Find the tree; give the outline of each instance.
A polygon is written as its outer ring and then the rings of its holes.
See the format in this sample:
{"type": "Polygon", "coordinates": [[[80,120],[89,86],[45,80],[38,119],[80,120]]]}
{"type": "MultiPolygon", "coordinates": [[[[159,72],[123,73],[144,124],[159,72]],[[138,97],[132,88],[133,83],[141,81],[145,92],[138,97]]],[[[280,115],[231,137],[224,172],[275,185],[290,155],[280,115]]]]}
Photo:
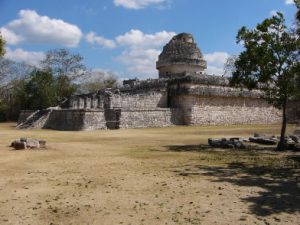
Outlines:
{"type": "Polygon", "coordinates": [[[64,49],[56,49],[48,51],[44,60],[40,61],[42,66],[45,71],[49,71],[53,74],[55,81],[55,85],[57,89],[57,100],[60,101],[64,99],[69,97],[76,92],[77,88],[73,81],[77,80],[87,74],[86,68],[83,62],[83,58],[81,55],[72,53],[68,50],[63,48],[64,49]]]}
{"type": "Polygon", "coordinates": [[[0,57],[0,121],[15,120],[17,119],[21,108],[20,102],[17,100],[20,98],[16,98],[16,94],[20,87],[23,87],[23,83],[27,80],[29,76],[34,69],[34,67],[23,63],[17,62],[7,59],[0,57]]]}
{"type": "Polygon", "coordinates": [[[228,57],[224,65],[223,72],[224,70],[223,76],[232,76],[233,72],[235,72],[235,61],[237,60],[238,56],[236,55],[232,55],[228,57]]]}
{"type": "Polygon", "coordinates": [[[295,0],[295,4],[298,10],[296,14],[296,19],[298,28],[297,32],[299,36],[300,34],[300,0],[295,0]]]}
{"type": "Polygon", "coordinates": [[[88,73],[88,74],[85,78],[85,79],[80,82],[79,89],[78,91],[81,93],[88,93],[97,91],[104,88],[112,88],[117,86],[117,77],[114,73],[107,71],[92,71],[88,73]]]}
{"type": "Polygon", "coordinates": [[[77,89],[77,86],[70,81],[69,77],[65,76],[59,76],[54,78],[54,85],[56,89],[56,94],[57,102],[59,102],[66,98],[72,97],[70,96],[75,93],[77,89]]]}
{"type": "Polygon", "coordinates": [[[44,60],[40,61],[42,66],[45,70],[50,70],[54,76],[66,76],[72,81],[85,74],[86,68],[84,64],[83,63],[83,57],[78,54],[74,54],[72,53],[68,50],[63,48],[64,49],[56,49],[46,52],[46,56],[44,60]]]}
{"type": "Polygon", "coordinates": [[[243,44],[245,50],[240,54],[235,62],[235,71],[231,80],[231,85],[240,85],[245,86],[250,89],[256,88],[261,84],[261,88],[264,92],[266,99],[276,107],[282,109],[282,123],[280,140],[277,147],[277,150],[285,150],[286,115],[286,110],[287,104],[290,98],[299,94],[300,86],[300,41],[297,35],[286,27],[283,14],[277,13],[278,14],[269,19],[265,19],[262,23],[257,25],[255,29],[250,30],[243,26],[239,31],[237,37],[237,43],[243,44]]]}
{"type": "Polygon", "coordinates": [[[3,58],[5,57],[0,57],[0,83],[1,81],[0,90],[2,86],[10,85],[9,83],[14,80],[22,79],[29,75],[35,68],[36,67],[27,64],[23,62],[17,62],[9,59],[3,58]]]}
{"type": "Polygon", "coordinates": [[[36,70],[31,73],[29,80],[24,82],[23,86],[17,94],[19,98],[22,103],[22,108],[27,109],[34,110],[47,108],[51,106],[56,105],[57,101],[57,94],[54,79],[50,71],[40,70],[36,70]]]}
{"type": "Polygon", "coordinates": [[[0,32],[0,57],[4,56],[5,52],[5,41],[2,36],[0,32]]]}

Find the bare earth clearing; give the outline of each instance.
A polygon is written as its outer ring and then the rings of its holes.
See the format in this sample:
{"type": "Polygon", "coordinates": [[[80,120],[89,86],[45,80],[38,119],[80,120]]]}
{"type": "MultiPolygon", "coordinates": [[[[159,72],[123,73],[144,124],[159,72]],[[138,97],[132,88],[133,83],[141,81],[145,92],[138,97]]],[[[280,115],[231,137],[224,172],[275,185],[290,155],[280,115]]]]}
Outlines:
{"type": "MultiPolygon", "coordinates": [[[[295,153],[282,153],[239,151],[214,151],[199,148],[198,144],[206,144],[209,137],[215,138],[251,135],[256,132],[277,134],[280,126],[179,127],[156,129],[146,129],[110,130],[87,132],[65,132],[45,130],[19,131],[14,129],[14,124],[5,123],[0,125],[0,224],[61,225],[79,225],[142,224],[146,225],[159,224],[300,224],[300,198],[299,173],[300,155],[295,153]],[[21,137],[28,137],[47,140],[47,150],[36,150],[14,151],[8,147],[10,141],[21,137]]],[[[289,129],[290,133],[294,127],[290,125],[289,129]]]]}

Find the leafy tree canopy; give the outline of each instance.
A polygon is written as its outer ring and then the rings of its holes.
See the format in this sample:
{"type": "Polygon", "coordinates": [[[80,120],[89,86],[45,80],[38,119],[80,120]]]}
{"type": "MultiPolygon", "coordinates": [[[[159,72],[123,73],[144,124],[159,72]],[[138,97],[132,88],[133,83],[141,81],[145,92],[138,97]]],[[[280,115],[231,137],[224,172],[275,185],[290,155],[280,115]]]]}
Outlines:
{"type": "Polygon", "coordinates": [[[297,33],[298,31],[298,35],[300,35],[300,0],[295,0],[295,4],[298,10],[296,14],[296,17],[298,29],[297,33]]]}
{"type": "Polygon", "coordinates": [[[5,41],[2,36],[0,32],[0,57],[4,55],[5,53],[5,41]]]}
{"type": "Polygon", "coordinates": [[[277,148],[281,150],[284,148],[284,138],[286,126],[286,106],[289,99],[299,94],[300,86],[300,43],[298,35],[287,28],[283,15],[284,14],[278,13],[270,19],[265,19],[262,23],[258,24],[255,29],[247,29],[246,27],[242,27],[239,31],[237,37],[237,43],[241,44],[246,48],[238,57],[234,64],[235,68],[231,82],[231,84],[245,86],[249,88],[249,89],[256,88],[261,84],[267,100],[275,106],[283,110],[283,120],[281,132],[281,140],[277,148]]]}
{"type": "Polygon", "coordinates": [[[25,89],[21,90],[23,98],[24,106],[25,109],[29,109],[33,110],[47,108],[47,107],[55,105],[57,100],[57,96],[54,78],[53,77],[50,71],[35,70],[31,73],[30,78],[29,80],[24,82],[24,88],[25,89]]]}

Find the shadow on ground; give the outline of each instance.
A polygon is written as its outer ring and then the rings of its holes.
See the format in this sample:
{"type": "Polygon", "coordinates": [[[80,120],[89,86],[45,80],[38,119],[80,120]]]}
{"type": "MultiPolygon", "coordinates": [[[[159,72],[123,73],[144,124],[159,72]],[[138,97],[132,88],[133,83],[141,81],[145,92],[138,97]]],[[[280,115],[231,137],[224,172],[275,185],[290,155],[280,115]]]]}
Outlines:
{"type": "Polygon", "coordinates": [[[211,146],[207,145],[172,145],[170,146],[164,146],[168,149],[167,150],[171,151],[182,152],[189,152],[189,151],[193,152],[197,152],[205,150],[213,150],[213,148],[211,146]]]}
{"type": "MultiPolygon", "coordinates": [[[[257,164],[251,164],[243,162],[244,158],[234,158],[228,163],[223,164],[211,162],[207,165],[204,160],[196,165],[186,165],[179,169],[174,171],[183,176],[205,176],[214,177],[216,182],[227,182],[242,187],[258,187],[263,189],[254,195],[242,198],[241,200],[250,204],[250,212],[258,216],[267,216],[284,212],[287,213],[293,213],[300,212],[300,154],[296,155],[284,156],[289,163],[288,165],[283,165],[282,167],[264,166],[257,164]]],[[[186,146],[166,146],[167,150],[172,151],[181,152],[185,151],[190,152],[190,151],[205,152],[208,156],[208,160],[209,156],[217,153],[208,150],[212,149],[208,146],[188,145],[186,146]]],[[[229,155],[235,150],[227,150],[229,155]]],[[[256,153],[255,157],[259,157],[260,153],[256,153]]]]}

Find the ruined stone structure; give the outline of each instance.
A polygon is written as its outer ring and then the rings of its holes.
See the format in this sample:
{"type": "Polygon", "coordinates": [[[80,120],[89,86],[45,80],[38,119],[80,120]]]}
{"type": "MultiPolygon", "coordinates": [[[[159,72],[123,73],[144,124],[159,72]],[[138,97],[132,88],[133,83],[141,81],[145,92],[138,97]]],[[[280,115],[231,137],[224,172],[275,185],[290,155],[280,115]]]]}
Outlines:
{"type": "Polygon", "coordinates": [[[174,37],[164,48],[158,59],[157,66],[159,73],[159,79],[151,79],[140,81],[135,79],[124,81],[123,87],[114,89],[106,89],[93,93],[74,96],[66,101],[58,108],[51,108],[31,113],[25,111],[20,115],[19,128],[46,128],[60,130],[85,130],[131,128],[152,127],[164,127],[176,125],[216,125],[247,124],[266,124],[279,123],[281,119],[281,112],[263,100],[261,90],[243,90],[235,88],[229,86],[229,79],[224,77],[205,75],[204,72],[206,65],[201,52],[193,39],[192,35],[183,33],[174,37]]]}
{"type": "Polygon", "coordinates": [[[183,76],[187,73],[193,75],[202,74],[207,67],[206,62],[203,58],[203,56],[200,50],[197,46],[191,34],[182,33],[172,38],[172,40],[164,47],[162,52],[159,56],[159,60],[157,62],[156,67],[159,71],[159,78],[171,78],[183,76]]]}

